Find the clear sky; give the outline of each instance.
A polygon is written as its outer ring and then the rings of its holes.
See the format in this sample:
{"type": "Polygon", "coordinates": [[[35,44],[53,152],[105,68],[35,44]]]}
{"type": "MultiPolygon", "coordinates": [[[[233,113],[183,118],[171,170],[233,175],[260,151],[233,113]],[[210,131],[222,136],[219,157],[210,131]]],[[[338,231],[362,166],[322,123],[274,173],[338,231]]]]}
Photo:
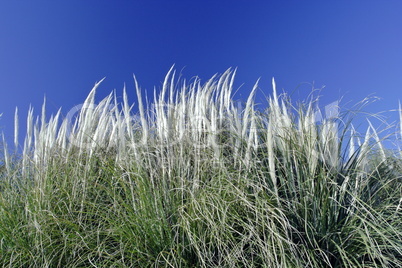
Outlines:
{"type": "Polygon", "coordinates": [[[49,113],[54,113],[60,106],[65,115],[75,105],[82,103],[96,81],[106,77],[98,92],[98,99],[103,98],[115,88],[120,96],[125,82],[131,102],[136,102],[132,75],[135,74],[143,91],[153,91],[154,85],[158,90],[165,75],[172,65],[188,80],[197,75],[204,81],[217,73],[221,73],[230,67],[237,67],[236,88],[242,86],[235,98],[245,98],[256,81],[261,76],[259,97],[272,93],[271,78],[275,77],[278,88],[291,92],[298,88],[294,96],[304,98],[311,90],[311,82],[318,88],[325,86],[321,103],[325,105],[343,97],[342,103],[356,103],[372,93],[382,99],[366,108],[370,112],[376,112],[397,109],[402,92],[402,1],[393,0],[381,1],[298,1],[204,0],[200,1],[152,0],[125,1],[121,0],[73,0],[65,1],[23,0],[7,1],[0,1],[0,113],[4,114],[0,121],[0,126],[9,140],[13,132],[13,119],[15,107],[19,107],[22,125],[24,122],[29,105],[34,106],[38,115],[45,95],[49,113]]]}

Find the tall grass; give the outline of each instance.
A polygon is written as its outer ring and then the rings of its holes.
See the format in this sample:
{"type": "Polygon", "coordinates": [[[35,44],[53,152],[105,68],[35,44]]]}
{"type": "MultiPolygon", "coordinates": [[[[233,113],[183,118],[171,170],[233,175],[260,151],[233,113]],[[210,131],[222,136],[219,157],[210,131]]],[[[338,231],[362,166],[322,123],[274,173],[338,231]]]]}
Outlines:
{"type": "MultiPolygon", "coordinates": [[[[154,93],[154,103],[144,103],[137,81],[138,113],[134,114],[125,92],[119,104],[115,92],[95,104],[96,84],[83,104],[76,107],[63,118],[61,111],[47,119],[44,104],[41,117],[35,119],[33,109],[28,112],[27,131],[21,156],[15,157],[5,145],[3,165],[0,170],[0,262],[3,267],[402,267],[401,161],[385,150],[377,132],[371,124],[364,137],[358,137],[351,124],[342,116],[317,120],[316,99],[295,107],[286,94],[278,94],[273,80],[273,92],[264,111],[257,109],[254,101],[257,85],[252,90],[244,106],[237,105],[232,98],[235,72],[230,70],[202,84],[198,79],[177,89],[174,70],[170,70],[159,94],[154,93]]],[[[14,146],[19,146],[17,130],[14,146]]],[[[19,125],[16,112],[16,130],[19,125]]]]}

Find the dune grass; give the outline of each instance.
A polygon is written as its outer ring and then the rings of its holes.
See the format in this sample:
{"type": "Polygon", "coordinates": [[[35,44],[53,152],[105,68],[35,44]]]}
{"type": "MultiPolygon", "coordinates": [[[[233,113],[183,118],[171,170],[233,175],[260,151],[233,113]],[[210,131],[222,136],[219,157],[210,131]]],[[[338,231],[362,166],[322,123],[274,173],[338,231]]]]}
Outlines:
{"type": "Polygon", "coordinates": [[[124,91],[121,104],[114,92],[96,104],[95,97],[98,82],[83,104],[63,118],[60,112],[48,119],[43,105],[41,118],[35,119],[31,109],[28,115],[27,132],[21,156],[11,154],[5,143],[3,162],[0,172],[0,261],[2,267],[396,267],[402,267],[401,160],[385,150],[377,132],[371,125],[364,136],[358,137],[345,115],[317,120],[316,99],[295,107],[286,94],[278,94],[273,81],[273,92],[264,111],[257,109],[254,100],[256,85],[242,107],[231,99],[235,72],[230,70],[202,84],[198,79],[177,89],[174,70],[167,75],[160,93],[154,95],[153,103],[144,103],[137,83],[138,113],[134,114],[124,91]]]}

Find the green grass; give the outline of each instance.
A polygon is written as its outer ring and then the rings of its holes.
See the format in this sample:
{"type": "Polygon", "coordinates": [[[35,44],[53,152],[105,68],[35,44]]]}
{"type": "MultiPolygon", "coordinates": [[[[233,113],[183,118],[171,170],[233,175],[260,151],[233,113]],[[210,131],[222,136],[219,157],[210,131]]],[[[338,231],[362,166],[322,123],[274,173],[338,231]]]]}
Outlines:
{"type": "Polygon", "coordinates": [[[401,160],[385,150],[377,131],[371,126],[364,137],[356,137],[351,121],[345,120],[346,116],[315,121],[314,99],[295,107],[286,94],[278,95],[275,87],[264,111],[256,109],[254,98],[256,86],[242,109],[232,99],[232,88],[235,72],[229,71],[202,84],[198,80],[177,90],[173,70],[168,73],[160,94],[156,96],[152,105],[144,105],[137,84],[138,114],[134,116],[124,91],[122,104],[113,93],[98,104],[94,101],[97,83],[78,112],[63,119],[60,112],[47,120],[44,107],[41,118],[35,120],[32,109],[28,115],[27,134],[20,157],[11,154],[5,143],[0,171],[0,262],[2,267],[396,267],[402,267],[401,160]]]}

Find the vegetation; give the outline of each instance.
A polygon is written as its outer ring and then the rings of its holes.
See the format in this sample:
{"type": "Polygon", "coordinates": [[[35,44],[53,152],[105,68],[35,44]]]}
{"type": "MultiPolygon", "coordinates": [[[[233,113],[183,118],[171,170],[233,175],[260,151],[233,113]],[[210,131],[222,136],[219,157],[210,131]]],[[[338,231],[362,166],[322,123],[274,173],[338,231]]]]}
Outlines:
{"type": "Polygon", "coordinates": [[[235,72],[229,71],[202,84],[198,80],[177,90],[172,69],[165,79],[161,92],[151,105],[143,104],[140,90],[137,84],[138,114],[134,114],[124,91],[121,105],[113,93],[95,105],[97,83],[83,104],[62,119],[61,111],[47,120],[44,107],[41,118],[35,121],[32,109],[28,115],[27,132],[21,156],[15,157],[5,146],[0,178],[0,262],[2,267],[402,267],[402,212],[401,161],[384,149],[377,132],[371,125],[363,137],[358,137],[346,115],[317,120],[316,99],[294,107],[286,94],[277,95],[275,83],[265,111],[256,110],[254,99],[256,85],[242,108],[232,101],[232,88],[235,72]]]}

